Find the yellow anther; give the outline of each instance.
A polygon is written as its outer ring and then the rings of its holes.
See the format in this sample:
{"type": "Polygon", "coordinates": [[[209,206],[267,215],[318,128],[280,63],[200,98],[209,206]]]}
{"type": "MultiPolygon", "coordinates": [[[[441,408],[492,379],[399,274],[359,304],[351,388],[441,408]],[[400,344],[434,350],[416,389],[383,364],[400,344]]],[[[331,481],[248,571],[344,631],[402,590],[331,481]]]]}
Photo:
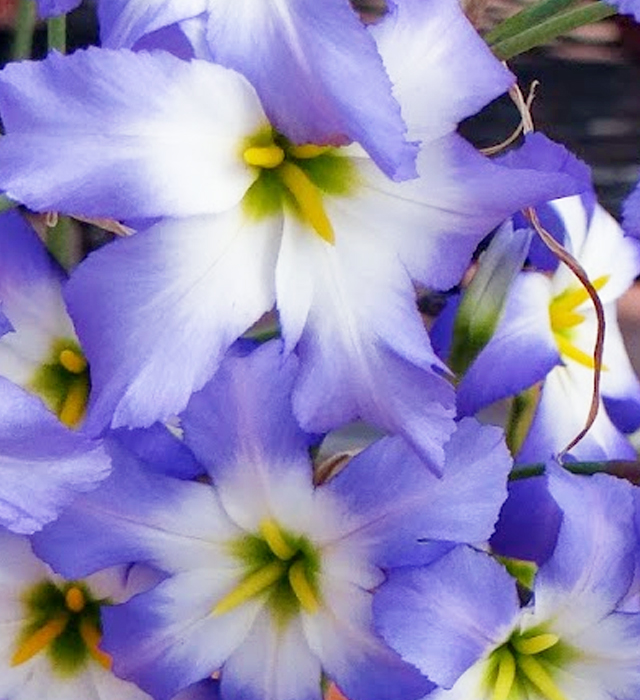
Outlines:
{"type": "Polygon", "coordinates": [[[300,145],[293,145],[288,148],[288,153],[295,158],[300,159],[311,159],[321,155],[331,150],[332,146],[322,146],[314,144],[304,144],[300,145]]]}
{"type": "Polygon", "coordinates": [[[30,660],[42,651],[64,631],[69,620],[69,615],[64,613],[51,619],[45,625],[36,631],[21,644],[14,654],[10,663],[12,667],[20,665],[30,660]]]}
{"type": "Polygon", "coordinates": [[[112,662],[111,656],[99,648],[99,644],[101,640],[101,635],[97,627],[88,618],[84,618],[80,621],[79,628],[79,633],[89,652],[93,659],[107,670],[111,670],[112,662]]]}
{"type": "Polygon", "coordinates": [[[61,351],[58,359],[61,366],[68,371],[74,374],[81,374],[87,369],[87,362],[82,354],[68,348],[61,351]]]}
{"type": "Polygon", "coordinates": [[[75,586],[70,587],[65,594],[65,602],[66,606],[71,612],[78,613],[84,609],[86,602],[85,597],[81,589],[75,586]]]}
{"type": "Polygon", "coordinates": [[[65,425],[70,428],[76,428],[84,416],[86,408],[89,392],[89,385],[86,377],[77,377],[70,385],[58,414],[59,420],[65,425]]]}
{"type": "Polygon", "coordinates": [[[271,144],[267,146],[256,146],[245,149],[243,156],[244,161],[249,165],[263,168],[272,169],[277,167],[284,161],[285,155],[284,150],[275,144],[271,144]]]}
{"type": "Polygon", "coordinates": [[[286,573],[287,565],[283,562],[279,560],[272,562],[250,575],[238,584],[235,589],[221,599],[214,607],[212,611],[212,615],[222,615],[232,610],[240,605],[256,596],[279,580],[286,573]]]}
{"type": "Polygon", "coordinates": [[[507,700],[513,686],[516,675],[516,665],[514,657],[508,649],[504,648],[497,652],[498,656],[498,670],[493,692],[492,696],[492,700],[507,700]]]}
{"type": "Polygon", "coordinates": [[[298,560],[290,568],[288,574],[289,583],[301,606],[307,613],[312,614],[316,613],[319,608],[319,603],[315,594],[307,578],[305,568],[304,562],[298,560]]]}
{"type": "Polygon", "coordinates": [[[557,635],[549,633],[545,633],[530,637],[523,637],[512,639],[511,642],[513,646],[519,654],[531,655],[535,655],[553,647],[558,643],[559,639],[557,635]]]}
{"type": "Polygon", "coordinates": [[[287,542],[276,521],[272,519],[266,519],[260,523],[260,531],[264,539],[273,553],[281,560],[285,561],[290,559],[296,554],[296,550],[291,547],[287,542]]]}
{"type": "Polygon", "coordinates": [[[518,667],[522,672],[539,691],[546,700],[568,700],[564,694],[558,687],[539,661],[534,656],[528,655],[519,656],[518,663],[518,667]]]}
{"type": "Polygon", "coordinates": [[[291,162],[285,161],[278,170],[280,178],[295,200],[304,219],[316,232],[322,239],[333,245],[335,241],[335,236],[332,225],[327,216],[319,189],[309,178],[301,168],[291,162]]]}

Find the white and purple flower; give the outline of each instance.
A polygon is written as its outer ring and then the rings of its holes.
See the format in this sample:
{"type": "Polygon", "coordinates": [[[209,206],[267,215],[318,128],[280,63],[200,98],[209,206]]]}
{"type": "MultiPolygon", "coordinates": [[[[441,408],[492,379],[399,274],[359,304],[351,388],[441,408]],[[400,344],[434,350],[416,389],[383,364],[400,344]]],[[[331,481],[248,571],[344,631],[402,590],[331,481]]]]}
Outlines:
{"type": "Polygon", "coordinates": [[[186,442],[205,465],[213,484],[183,481],[142,470],[130,453],[114,447],[115,474],[94,494],[78,499],[55,524],[34,538],[38,553],[66,575],[76,577],[117,563],[146,562],[168,574],[156,588],[105,612],[105,649],[113,655],[115,672],[134,681],[158,700],[170,699],[176,692],[219,670],[223,699],[320,700],[322,674],[333,680],[351,700],[423,697],[433,686],[383,644],[373,629],[372,599],[389,568],[434,560],[459,542],[480,543],[489,537],[506,492],[505,478],[511,464],[499,430],[465,420],[447,445],[443,478],[434,477],[400,438],[384,438],[356,457],[331,481],[315,487],[308,455],[309,436],[301,432],[292,415],[290,402],[297,361],[293,354],[282,364],[279,342],[271,342],[246,357],[228,357],[212,382],[194,396],[182,418],[186,442]]]}

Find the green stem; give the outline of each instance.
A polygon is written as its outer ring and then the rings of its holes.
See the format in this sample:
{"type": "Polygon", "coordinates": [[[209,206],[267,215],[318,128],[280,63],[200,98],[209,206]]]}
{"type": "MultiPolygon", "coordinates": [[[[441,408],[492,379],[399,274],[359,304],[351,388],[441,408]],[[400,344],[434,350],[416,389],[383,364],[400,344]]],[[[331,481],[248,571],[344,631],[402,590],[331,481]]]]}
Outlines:
{"type": "MultiPolygon", "coordinates": [[[[599,473],[610,473],[611,462],[568,462],[561,465],[563,468],[572,473],[578,475],[586,475],[588,476],[599,473]]],[[[509,476],[509,481],[516,481],[543,475],[546,470],[545,464],[541,463],[532,464],[514,467],[509,476]]]]}
{"type": "Polygon", "coordinates": [[[521,33],[560,12],[577,1],[575,0],[539,0],[539,2],[527,7],[516,14],[506,19],[485,35],[485,41],[490,45],[492,45],[521,33]]]}
{"type": "Polygon", "coordinates": [[[605,18],[616,14],[617,9],[602,2],[596,2],[589,5],[578,8],[553,17],[512,37],[499,42],[492,46],[493,53],[501,60],[507,60],[533,48],[547,43],[559,36],[579,27],[605,18]]]}
{"type": "Polygon", "coordinates": [[[71,221],[68,217],[60,215],[56,226],[48,230],[47,234],[46,243],[50,253],[55,257],[62,267],[68,271],[74,268],[79,262],[81,254],[78,237],[71,221]]]}
{"type": "Polygon", "coordinates": [[[37,20],[36,7],[34,0],[20,0],[18,7],[15,32],[12,53],[12,59],[17,61],[31,58],[34,32],[37,20]]]}
{"type": "Polygon", "coordinates": [[[66,15],[63,14],[58,16],[50,18],[47,22],[47,27],[48,47],[49,51],[56,50],[64,54],[67,48],[66,39],[67,30],[66,25],[66,15]]]}

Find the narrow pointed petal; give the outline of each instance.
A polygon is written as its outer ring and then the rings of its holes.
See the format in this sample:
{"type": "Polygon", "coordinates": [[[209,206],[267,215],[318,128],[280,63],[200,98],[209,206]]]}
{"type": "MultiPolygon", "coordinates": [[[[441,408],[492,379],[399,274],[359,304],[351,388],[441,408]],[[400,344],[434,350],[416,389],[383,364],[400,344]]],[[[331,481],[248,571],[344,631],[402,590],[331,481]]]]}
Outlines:
{"type": "Polygon", "coordinates": [[[93,254],[78,268],[66,288],[68,305],[92,371],[92,393],[85,426],[88,431],[100,430],[106,426],[146,426],[180,412],[186,405],[191,394],[202,387],[215,371],[230,344],[274,304],[273,273],[278,242],[277,220],[270,219],[258,224],[248,223],[239,208],[218,216],[163,221],[145,232],[114,243],[93,254]],[[104,342],[105,337],[111,338],[108,347],[104,342]]]}
{"type": "Polygon", "coordinates": [[[397,4],[394,10],[371,28],[386,68],[394,85],[394,94],[402,106],[402,112],[412,138],[429,141],[453,132],[462,120],[477,112],[494,99],[508,90],[514,79],[507,69],[496,59],[465,16],[458,0],[404,0],[397,4]]]}
{"type": "Polygon", "coordinates": [[[502,566],[486,554],[466,547],[458,547],[433,564],[419,568],[400,569],[392,572],[374,597],[374,609],[377,626],[385,640],[407,661],[413,664],[438,685],[450,688],[465,671],[506,639],[515,625],[520,612],[515,582],[502,566]]]}
{"type": "Polygon", "coordinates": [[[346,0],[299,0],[295,3],[282,1],[256,4],[250,0],[223,0],[209,3],[208,42],[214,60],[245,75],[255,87],[274,126],[297,143],[342,143],[346,140],[359,142],[387,175],[400,179],[413,176],[415,171],[416,146],[405,141],[405,128],[398,105],[392,97],[392,86],[372,38],[346,0]]]}
{"type": "Polygon", "coordinates": [[[256,175],[238,156],[244,140],[267,125],[255,92],[240,75],[204,61],[185,62],[165,52],[139,53],[92,48],[65,56],[52,52],[44,61],[12,63],[0,73],[0,111],[6,132],[0,144],[0,186],[9,196],[37,211],[62,211],[66,213],[119,219],[164,216],[186,216],[225,210],[239,202],[256,175]]]}
{"type": "Polygon", "coordinates": [[[18,533],[32,533],[54,519],[64,507],[80,494],[96,487],[100,481],[107,477],[111,468],[110,460],[101,445],[63,427],[41,402],[0,376],[0,524],[18,533]]]}

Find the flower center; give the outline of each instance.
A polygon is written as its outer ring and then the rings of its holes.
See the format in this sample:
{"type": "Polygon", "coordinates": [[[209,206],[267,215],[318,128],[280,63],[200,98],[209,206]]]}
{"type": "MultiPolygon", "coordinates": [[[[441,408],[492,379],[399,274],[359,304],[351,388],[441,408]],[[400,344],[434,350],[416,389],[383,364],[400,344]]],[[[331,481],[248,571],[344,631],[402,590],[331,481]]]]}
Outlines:
{"type": "Polygon", "coordinates": [[[340,154],[338,148],[313,144],[295,145],[283,137],[268,130],[251,139],[241,155],[245,163],[260,170],[258,177],[245,196],[243,203],[246,214],[259,219],[277,212],[286,207],[309,226],[326,242],[333,245],[335,241],[335,233],[325,208],[324,195],[345,196],[351,192],[357,180],[354,167],[350,159],[340,154]]]}
{"type": "MultiPolygon", "coordinates": [[[[594,369],[594,361],[592,356],[576,347],[573,341],[574,329],[585,320],[583,315],[576,310],[580,305],[589,300],[588,292],[581,286],[580,288],[568,289],[564,291],[552,300],[549,307],[549,314],[553,333],[559,350],[562,356],[567,357],[591,369],[594,369]]],[[[603,288],[609,279],[609,275],[605,275],[598,278],[592,283],[595,289],[599,291],[603,288]]]]}
{"type": "Polygon", "coordinates": [[[76,428],[84,418],[90,390],[90,379],[88,366],[85,358],[77,342],[65,339],[54,342],[49,358],[40,368],[30,383],[28,388],[39,396],[45,403],[58,417],[63,424],[70,428],[76,428]]]}
{"type": "Polygon", "coordinates": [[[556,635],[550,633],[530,634],[521,635],[518,633],[513,635],[509,641],[493,652],[490,659],[487,681],[491,694],[491,700],[512,700],[516,698],[533,696],[545,698],[547,700],[567,700],[566,696],[557,686],[550,671],[560,663],[562,654],[567,652],[556,635]]]}
{"type": "Polygon", "coordinates": [[[51,661],[53,669],[63,676],[67,677],[76,674],[84,665],[90,657],[108,670],[111,665],[111,658],[98,648],[101,636],[100,605],[106,602],[94,600],[85,585],[79,582],[71,582],[59,587],[50,581],[44,581],[29,591],[25,597],[25,603],[27,610],[27,622],[18,637],[11,663],[15,667],[27,662],[45,650],[51,661]]]}
{"type": "Polygon", "coordinates": [[[284,623],[301,609],[310,614],[317,612],[320,606],[317,578],[319,570],[319,558],[317,552],[304,537],[293,536],[283,530],[274,519],[266,519],[260,525],[260,535],[250,535],[232,543],[230,547],[232,554],[243,562],[247,569],[247,573],[234,589],[217,602],[212,611],[213,615],[222,615],[259,596],[264,596],[275,620],[284,623]]]}

